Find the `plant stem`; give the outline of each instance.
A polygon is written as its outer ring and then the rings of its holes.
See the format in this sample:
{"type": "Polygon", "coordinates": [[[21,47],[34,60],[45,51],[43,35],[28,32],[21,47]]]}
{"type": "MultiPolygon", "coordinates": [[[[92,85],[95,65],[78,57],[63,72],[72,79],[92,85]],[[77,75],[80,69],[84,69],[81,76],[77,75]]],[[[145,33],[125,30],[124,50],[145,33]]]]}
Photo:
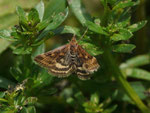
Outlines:
{"type": "Polygon", "coordinates": [[[112,55],[108,48],[105,48],[105,51],[103,55],[103,59],[107,67],[108,70],[109,68],[112,74],[116,79],[125,91],[128,96],[132,99],[137,106],[142,112],[143,113],[150,113],[150,110],[146,107],[137,94],[127,81],[121,72],[118,66],[115,62],[115,60],[112,55]]]}
{"type": "MultiPolygon", "coordinates": [[[[102,56],[103,59],[102,60],[106,66],[105,68],[110,70],[112,74],[118,82],[122,87],[128,96],[133,100],[136,105],[142,112],[143,113],[150,113],[150,111],[147,107],[141,100],[137,94],[125,78],[121,72],[118,65],[117,65],[113,56],[111,52],[111,51],[110,47],[111,48],[109,40],[110,39],[102,36],[100,36],[101,41],[100,39],[100,41],[102,46],[103,46],[104,54],[102,56]]],[[[106,26],[107,26],[108,22],[109,13],[111,12],[109,8],[107,6],[107,0],[105,0],[104,9],[104,14],[103,16],[101,25],[106,26]]]]}

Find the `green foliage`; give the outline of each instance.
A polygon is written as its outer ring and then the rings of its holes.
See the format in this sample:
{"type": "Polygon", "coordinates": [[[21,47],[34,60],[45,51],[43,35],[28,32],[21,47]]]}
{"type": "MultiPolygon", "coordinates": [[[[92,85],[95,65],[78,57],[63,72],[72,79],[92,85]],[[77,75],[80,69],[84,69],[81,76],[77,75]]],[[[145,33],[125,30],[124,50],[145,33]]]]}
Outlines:
{"type": "Polygon", "coordinates": [[[148,80],[149,82],[150,78],[150,72],[147,71],[143,69],[139,68],[139,66],[142,66],[150,63],[149,57],[150,57],[149,55],[139,55],[141,56],[137,56],[133,58],[128,59],[126,62],[121,64],[120,67],[123,72],[124,74],[125,72],[125,75],[130,77],[139,79],[148,80]]]}
{"type": "Polygon", "coordinates": [[[53,36],[53,34],[49,32],[51,31],[57,27],[63,22],[66,17],[68,13],[68,9],[66,8],[63,13],[63,11],[56,14],[53,14],[53,16],[49,17],[44,20],[42,20],[44,15],[44,5],[41,1],[36,7],[37,8],[32,8],[29,13],[24,12],[24,11],[21,7],[17,7],[16,11],[18,15],[19,19],[19,24],[12,28],[12,30],[2,30],[0,33],[2,38],[15,41],[12,43],[13,47],[12,47],[14,51],[12,52],[15,54],[31,54],[33,49],[33,46],[35,46],[39,45],[40,42],[40,44],[45,40],[41,40],[49,34],[49,37],[53,36]],[[39,6],[41,9],[36,10],[39,6]]]}
{"type": "MultiPolygon", "coordinates": [[[[81,0],[51,0],[45,9],[44,3],[41,1],[33,8],[29,10],[25,10],[19,6],[15,9],[19,20],[17,25],[16,25],[10,29],[6,29],[0,30],[0,40],[5,40],[0,43],[0,54],[3,55],[5,50],[9,47],[12,52],[13,58],[13,63],[9,67],[9,71],[0,74],[0,113],[33,113],[40,112],[38,113],[46,112],[59,113],[63,112],[88,113],[120,113],[120,109],[124,108],[127,110],[122,112],[137,112],[136,106],[140,109],[142,113],[150,113],[150,111],[145,104],[143,104],[142,100],[148,103],[146,99],[148,97],[143,93],[149,88],[150,72],[145,68],[150,62],[150,57],[147,53],[146,55],[133,56],[134,50],[136,47],[129,39],[135,40],[133,32],[137,31],[146,25],[147,21],[146,20],[131,24],[131,12],[132,8],[139,4],[139,0],[102,0],[100,1],[104,9],[103,15],[95,18],[90,15],[86,10],[81,0]],[[79,80],[74,74],[72,76],[65,79],[61,79],[54,77],[47,72],[44,68],[40,68],[33,59],[38,55],[45,52],[46,45],[44,42],[48,39],[54,36],[60,35],[61,34],[65,35],[69,34],[77,35],[76,36],[80,45],[91,55],[97,57],[97,60],[100,64],[100,69],[96,72],[91,80],[83,81],[79,80]],[[81,25],[74,27],[69,24],[66,24],[66,19],[73,15],[81,25]],[[122,53],[130,54],[134,58],[125,57],[123,63],[120,54],[122,53]],[[86,28],[88,29],[86,33],[84,33],[86,28]],[[119,62],[121,66],[118,66],[119,62]],[[82,34],[84,34],[82,39],[82,34]]],[[[10,56],[8,54],[8,62],[10,56]]]]}
{"type": "Polygon", "coordinates": [[[3,104],[2,103],[1,109],[2,111],[0,112],[10,112],[14,113],[16,112],[20,112],[20,111],[24,113],[24,112],[35,113],[36,111],[35,112],[35,107],[33,105],[37,102],[37,98],[33,97],[28,97],[24,96],[25,89],[25,85],[24,87],[26,81],[25,80],[22,84],[18,85],[17,86],[13,88],[11,87],[4,93],[2,97],[6,99],[0,99],[0,100],[3,104]],[[29,107],[24,107],[27,106],[29,107]]]}
{"type": "Polygon", "coordinates": [[[87,21],[87,20],[91,20],[91,19],[88,13],[84,12],[83,9],[83,5],[82,5],[80,0],[74,0],[76,1],[72,0],[68,0],[68,2],[69,6],[76,17],[83,26],[85,26],[85,25],[87,21]]]}
{"type": "Polygon", "coordinates": [[[90,30],[96,33],[107,35],[108,35],[103,29],[105,28],[103,28],[99,25],[96,24],[89,21],[87,21],[86,24],[89,29],[90,30]]]}
{"type": "Polygon", "coordinates": [[[117,52],[126,52],[124,53],[131,52],[135,47],[135,45],[131,44],[120,44],[112,46],[112,51],[117,52]]]}

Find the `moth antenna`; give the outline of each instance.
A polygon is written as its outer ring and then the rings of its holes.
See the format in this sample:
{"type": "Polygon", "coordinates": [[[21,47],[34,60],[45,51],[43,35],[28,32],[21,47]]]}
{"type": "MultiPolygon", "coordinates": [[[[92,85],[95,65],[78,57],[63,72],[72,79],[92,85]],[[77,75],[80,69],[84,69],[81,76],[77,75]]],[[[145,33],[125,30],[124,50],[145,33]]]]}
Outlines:
{"type": "Polygon", "coordinates": [[[73,34],[73,37],[75,37],[75,34],[73,34]]]}
{"type": "Polygon", "coordinates": [[[80,42],[87,32],[88,30],[88,29],[87,27],[85,31],[79,40],[78,42],[80,42]]]}

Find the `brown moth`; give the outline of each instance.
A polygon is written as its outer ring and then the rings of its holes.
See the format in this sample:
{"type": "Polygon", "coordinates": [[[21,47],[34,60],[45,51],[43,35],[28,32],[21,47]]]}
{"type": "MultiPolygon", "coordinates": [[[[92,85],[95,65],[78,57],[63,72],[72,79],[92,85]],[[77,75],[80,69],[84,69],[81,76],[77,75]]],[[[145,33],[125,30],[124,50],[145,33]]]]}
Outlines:
{"type": "Polygon", "coordinates": [[[63,77],[67,77],[71,74],[73,73],[77,74],[78,77],[83,80],[90,79],[92,73],[98,69],[100,67],[95,57],[94,57],[89,54],[79,45],[78,44],[76,40],[75,36],[74,36],[71,41],[67,44],[55,49],[39,55],[35,57],[35,59],[34,60],[43,67],[47,68],[49,73],[55,76],[60,78],[63,77]]]}

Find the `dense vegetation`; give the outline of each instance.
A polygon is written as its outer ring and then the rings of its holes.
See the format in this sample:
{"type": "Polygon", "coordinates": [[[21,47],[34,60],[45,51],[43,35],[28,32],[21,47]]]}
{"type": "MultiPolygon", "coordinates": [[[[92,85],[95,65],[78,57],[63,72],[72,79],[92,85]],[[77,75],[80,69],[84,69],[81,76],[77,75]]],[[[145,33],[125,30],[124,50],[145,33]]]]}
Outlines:
{"type": "MultiPolygon", "coordinates": [[[[0,62],[0,113],[150,113],[150,97],[149,99],[150,77],[149,67],[150,62],[149,49],[148,28],[150,28],[148,11],[149,1],[139,0],[102,0],[98,1],[94,0],[93,1],[87,0],[50,0],[40,1],[38,4],[37,1],[27,2],[24,0],[23,7],[17,6],[18,1],[13,2],[13,7],[16,7],[16,11],[12,12],[13,8],[8,5],[8,11],[4,11],[4,13],[0,15],[0,62]],[[58,78],[48,74],[47,70],[38,66],[34,60],[34,57],[44,52],[55,48],[67,43],[71,39],[73,35],[76,35],[79,44],[90,54],[96,57],[100,65],[99,70],[93,74],[91,79],[85,81],[81,80],[74,74],[73,74],[66,78],[58,78]]],[[[5,7],[6,4],[12,4],[12,2],[8,0],[3,0],[0,4],[1,7],[5,7]]]]}

